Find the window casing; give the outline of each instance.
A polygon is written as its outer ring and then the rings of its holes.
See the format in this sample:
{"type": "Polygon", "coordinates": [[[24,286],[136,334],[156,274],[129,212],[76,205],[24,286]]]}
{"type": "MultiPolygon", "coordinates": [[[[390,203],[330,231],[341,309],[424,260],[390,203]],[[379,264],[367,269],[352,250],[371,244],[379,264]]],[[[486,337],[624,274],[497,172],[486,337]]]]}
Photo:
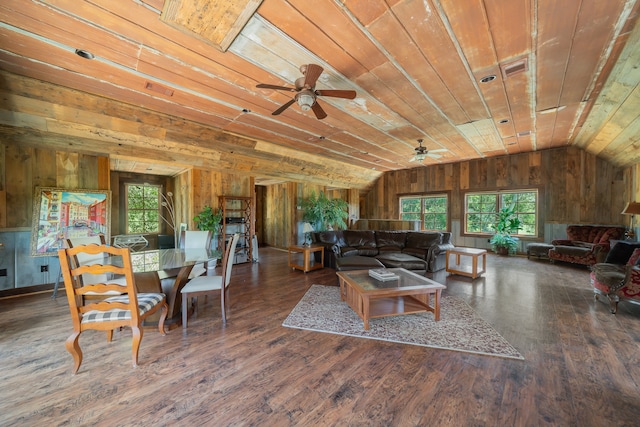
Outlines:
{"type": "Polygon", "coordinates": [[[160,232],[160,215],[161,203],[160,198],[162,187],[158,185],[129,183],[125,185],[126,197],[126,234],[155,234],[160,232]]]}
{"type": "Polygon", "coordinates": [[[421,222],[421,230],[448,231],[448,196],[445,194],[436,194],[432,195],[410,196],[400,197],[400,220],[415,220],[421,222]]]}
{"type": "Polygon", "coordinates": [[[485,234],[490,235],[494,232],[492,225],[499,210],[504,207],[515,206],[515,213],[522,223],[522,227],[515,236],[530,237],[537,236],[538,210],[538,203],[539,197],[537,189],[524,189],[522,190],[468,193],[465,196],[464,229],[466,234],[485,234]]]}

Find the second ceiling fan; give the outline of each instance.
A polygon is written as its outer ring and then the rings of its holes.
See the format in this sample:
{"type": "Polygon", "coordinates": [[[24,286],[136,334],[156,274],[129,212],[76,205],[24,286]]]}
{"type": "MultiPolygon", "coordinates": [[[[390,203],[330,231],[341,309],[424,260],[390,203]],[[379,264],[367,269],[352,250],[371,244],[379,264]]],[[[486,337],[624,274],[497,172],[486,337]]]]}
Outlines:
{"type": "Polygon", "coordinates": [[[348,99],[354,99],[357,93],[353,90],[316,90],[315,85],[323,70],[321,66],[314,64],[309,64],[300,66],[300,70],[303,76],[295,80],[295,88],[268,84],[258,84],[256,88],[262,88],[288,91],[297,93],[292,99],[273,112],[272,115],[278,115],[288,108],[296,101],[303,111],[312,110],[317,118],[321,120],[328,116],[317,101],[317,96],[324,96],[348,99]]]}

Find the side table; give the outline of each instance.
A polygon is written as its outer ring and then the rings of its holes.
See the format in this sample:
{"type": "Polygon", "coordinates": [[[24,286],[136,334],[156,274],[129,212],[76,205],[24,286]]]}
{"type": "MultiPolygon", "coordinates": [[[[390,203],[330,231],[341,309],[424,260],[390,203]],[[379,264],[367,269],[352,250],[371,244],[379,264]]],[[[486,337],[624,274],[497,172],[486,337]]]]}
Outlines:
{"type": "Polygon", "coordinates": [[[467,248],[455,248],[446,250],[446,271],[453,274],[457,274],[473,278],[474,279],[486,271],[486,258],[487,252],[485,249],[467,248]],[[467,265],[461,264],[461,256],[471,256],[471,266],[467,265]],[[482,270],[478,270],[478,258],[482,255],[482,270]],[[455,264],[450,264],[450,259],[451,255],[455,255],[455,264]]]}
{"type": "Polygon", "coordinates": [[[324,268],[324,246],[303,246],[296,245],[288,247],[288,263],[290,268],[300,270],[306,273],[306,272],[324,268]],[[315,260],[315,256],[311,255],[317,252],[320,252],[320,261],[318,264],[315,260]],[[300,264],[300,254],[302,254],[302,264],[300,264]]]}

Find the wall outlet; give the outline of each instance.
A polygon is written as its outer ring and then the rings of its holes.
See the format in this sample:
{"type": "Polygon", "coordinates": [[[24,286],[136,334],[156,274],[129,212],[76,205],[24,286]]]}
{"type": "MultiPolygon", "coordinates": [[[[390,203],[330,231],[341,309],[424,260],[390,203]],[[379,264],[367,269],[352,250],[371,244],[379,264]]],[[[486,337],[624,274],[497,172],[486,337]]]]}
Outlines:
{"type": "Polygon", "coordinates": [[[49,270],[49,266],[47,265],[42,265],[40,269],[41,272],[48,272],[49,270]]]}
{"type": "Polygon", "coordinates": [[[6,277],[7,275],[7,270],[6,268],[4,269],[0,269],[0,277],[6,277]]]}

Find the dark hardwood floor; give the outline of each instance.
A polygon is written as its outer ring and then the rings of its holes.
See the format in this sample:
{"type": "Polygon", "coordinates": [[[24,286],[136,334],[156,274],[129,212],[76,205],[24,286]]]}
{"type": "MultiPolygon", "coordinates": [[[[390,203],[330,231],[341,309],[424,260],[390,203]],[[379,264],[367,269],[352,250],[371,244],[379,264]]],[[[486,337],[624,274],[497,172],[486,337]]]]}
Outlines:
{"type": "Polygon", "coordinates": [[[80,336],[85,359],[77,375],[71,375],[72,361],[63,344],[72,329],[65,296],[51,301],[49,292],[0,300],[0,425],[220,426],[638,426],[640,418],[640,306],[623,301],[617,315],[611,315],[606,304],[594,301],[587,268],[516,257],[488,256],[488,272],[476,281],[439,272],[434,278],[448,286],[445,293],[461,298],[520,351],[526,360],[521,361],[284,328],[282,322],[311,284],[336,285],[335,272],[329,268],[305,274],[287,268],[287,252],[261,247],[259,263],[235,265],[232,280],[230,317],[226,326],[222,327],[218,299],[201,300],[198,316],[191,321],[185,335],[179,327],[162,336],[156,330],[145,330],[137,369],[130,363],[130,330],[115,332],[112,344],[106,343],[105,334],[91,331],[80,336]]]}

